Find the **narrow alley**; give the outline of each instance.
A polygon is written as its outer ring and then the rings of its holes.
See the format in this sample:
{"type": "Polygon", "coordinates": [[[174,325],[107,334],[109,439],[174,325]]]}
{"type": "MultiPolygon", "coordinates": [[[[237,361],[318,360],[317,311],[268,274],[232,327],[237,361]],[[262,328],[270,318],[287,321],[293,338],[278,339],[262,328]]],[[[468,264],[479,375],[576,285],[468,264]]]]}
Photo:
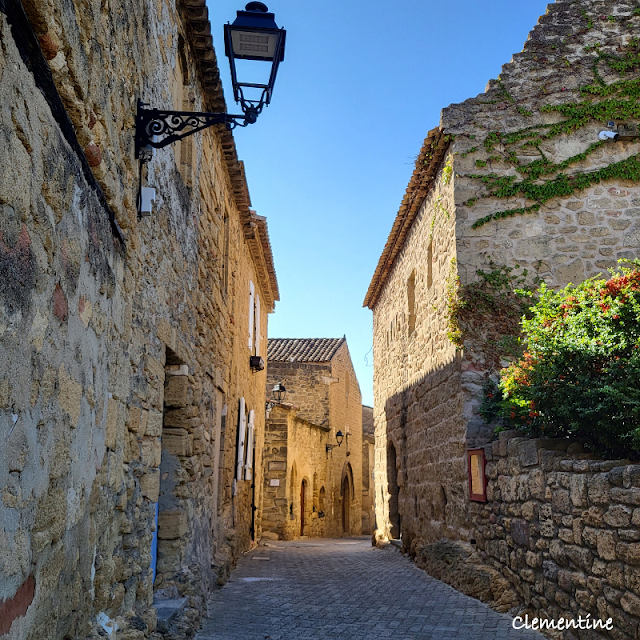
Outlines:
{"type": "Polygon", "coordinates": [[[494,612],[486,605],[457,591],[423,572],[390,545],[385,551],[371,546],[370,538],[316,539],[270,542],[243,556],[227,584],[212,594],[206,618],[196,640],[305,640],[393,638],[399,640],[420,640],[449,638],[483,640],[531,640],[544,637],[532,631],[513,630],[511,616],[494,612]]]}

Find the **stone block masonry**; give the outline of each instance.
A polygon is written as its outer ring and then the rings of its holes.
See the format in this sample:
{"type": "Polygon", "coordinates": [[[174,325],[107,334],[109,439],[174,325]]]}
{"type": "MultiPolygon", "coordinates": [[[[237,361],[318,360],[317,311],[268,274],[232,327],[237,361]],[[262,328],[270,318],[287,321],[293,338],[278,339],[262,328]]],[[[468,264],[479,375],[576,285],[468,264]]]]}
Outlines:
{"type": "Polygon", "coordinates": [[[629,131],[638,125],[636,96],[640,82],[638,31],[640,15],[633,0],[560,0],[551,4],[530,33],[522,51],[504,66],[498,79],[490,80],[483,94],[442,110],[440,126],[428,133],[363,303],[374,312],[374,413],[376,445],[376,540],[401,537],[406,549],[443,539],[468,541],[472,538],[465,449],[485,445],[493,435],[478,413],[485,379],[496,376],[504,358],[513,354],[508,344],[513,338],[499,312],[473,315],[474,308],[464,310],[477,335],[467,335],[452,310],[465,308],[458,289],[480,279],[478,271],[504,273],[504,267],[522,275],[531,285],[537,276],[556,289],[605,272],[620,259],[635,259],[638,246],[637,214],[640,201],[639,138],[607,143],[598,139],[599,132],[609,127],[609,120],[629,131]]]}
{"type": "Polygon", "coordinates": [[[640,619],[640,465],[623,461],[599,461],[586,454],[566,452],[579,451],[583,448],[566,440],[533,440],[517,437],[517,432],[504,432],[498,441],[486,446],[487,503],[471,503],[470,509],[476,546],[483,560],[509,581],[512,597],[538,614],[553,618],[582,616],[603,619],[612,618],[615,629],[608,637],[624,639],[637,638],[640,619]]]}
{"type": "Polygon", "coordinates": [[[276,383],[283,383],[287,391],[286,401],[273,408],[266,424],[266,437],[264,450],[263,509],[261,518],[265,537],[290,540],[303,536],[322,536],[335,537],[359,534],[363,525],[362,514],[363,439],[361,394],[345,338],[332,339],[270,339],[266,390],[270,394],[276,383]],[[342,446],[337,446],[336,434],[340,430],[344,438],[342,446]],[[327,445],[334,447],[327,452],[327,445]]]}
{"type": "Polygon", "coordinates": [[[45,0],[0,0],[0,12],[0,379],[0,633],[9,640],[95,639],[116,628],[118,640],[160,639],[153,598],[187,599],[183,613],[161,632],[168,638],[189,638],[196,628],[210,587],[225,580],[239,553],[249,548],[260,531],[251,506],[260,504],[260,486],[253,487],[250,473],[235,481],[240,397],[255,415],[254,477],[261,477],[266,372],[251,372],[249,357],[266,348],[268,314],[273,311],[278,292],[265,219],[252,212],[245,175],[230,132],[214,128],[159,151],[143,170],[142,181],[157,190],[153,216],[137,220],[138,163],[134,159],[134,122],[137,97],[159,108],[200,111],[225,110],[203,2],[124,0],[56,3],[45,0]]]}

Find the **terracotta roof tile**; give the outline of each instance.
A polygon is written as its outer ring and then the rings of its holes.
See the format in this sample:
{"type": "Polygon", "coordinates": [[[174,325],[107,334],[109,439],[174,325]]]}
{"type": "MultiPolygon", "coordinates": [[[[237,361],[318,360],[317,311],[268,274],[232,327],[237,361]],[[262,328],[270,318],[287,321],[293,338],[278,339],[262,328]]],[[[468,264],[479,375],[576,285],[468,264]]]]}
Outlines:
{"type": "Polygon", "coordinates": [[[267,357],[268,361],[291,362],[328,362],[333,358],[341,345],[346,341],[346,337],[340,338],[320,338],[296,339],[274,338],[268,339],[268,348],[267,357]]]}

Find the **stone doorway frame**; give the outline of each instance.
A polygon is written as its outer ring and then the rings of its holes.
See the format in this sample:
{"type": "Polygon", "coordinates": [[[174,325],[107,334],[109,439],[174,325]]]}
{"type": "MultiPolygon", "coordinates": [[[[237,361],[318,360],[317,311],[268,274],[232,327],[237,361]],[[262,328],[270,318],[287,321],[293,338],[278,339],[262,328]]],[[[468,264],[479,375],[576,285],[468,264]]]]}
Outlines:
{"type": "Polygon", "coordinates": [[[304,536],[305,520],[305,504],[306,500],[307,482],[304,478],[301,483],[300,498],[300,536],[304,536]]]}
{"type": "Polygon", "coordinates": [[[397,459],[397,450],[392,441],[388,441],[387,446],[387,483],[388,505],[389,531],[389,537],[392,539],[400,539],[401,535],[401,518],[399,508],[399,493],[397,459]]]}
{"type": "Polygon", "coordinates": [[[340,493],[342,504],[342,533],[350,536],[351,526],[350,520],[351,514],[351,502],[355,497],[354,488],[353,471],[349,462],[347,460],[344,464],[341,476],[340,493]]]}

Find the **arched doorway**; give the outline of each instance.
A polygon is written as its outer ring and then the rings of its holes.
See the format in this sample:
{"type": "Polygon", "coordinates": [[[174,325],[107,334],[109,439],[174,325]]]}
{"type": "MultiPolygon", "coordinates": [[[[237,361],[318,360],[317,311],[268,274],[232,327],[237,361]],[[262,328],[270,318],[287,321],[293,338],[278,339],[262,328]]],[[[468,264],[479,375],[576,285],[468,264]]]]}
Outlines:
{"type": "Polygon", "coordinates": [[[390,537],[393,539],[400,539],[400,532],[399,495],[399,489],[397,481],[397,470],[396,449],[390,441],[387,446],[387,475],[389,499],[389,504],[390,537]]]}
{"type": "MultiPolygon", "coordinates": [[[[351,532],[351,504],[353,499],[355,498],[354,491],[353,471],[349,462],[345,462],[342,472],[341,477],[340,491],[342,500],[342,529],[343,533],[349,535],[351,532]]],[[[361,518],[359,514],[357,518],[361,518]]]]}
{"type": "Polygon", "coordinates": [[[348,473],[344,477],[341,490],[342,490],[342,528],[344,533],[349,534],[350,532],[349,522],[350,518],[350,507],[351,489],[348,473]]]}
{"type": "Polygon", "coordinates": [[[300,501],[300,536],[304,536],[305,518],[305,502],[306,482],[304,479],[301,484],[300,501]]]}

